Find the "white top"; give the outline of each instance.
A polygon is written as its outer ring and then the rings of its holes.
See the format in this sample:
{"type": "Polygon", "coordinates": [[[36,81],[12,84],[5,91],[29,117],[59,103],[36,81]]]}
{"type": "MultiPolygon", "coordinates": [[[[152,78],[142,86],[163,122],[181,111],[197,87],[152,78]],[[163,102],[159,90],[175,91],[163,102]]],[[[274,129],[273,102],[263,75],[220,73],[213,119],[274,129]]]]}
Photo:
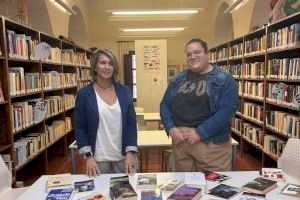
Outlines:
{"type": "MultiPolygon", "coordinates": [[[[41,176],[38,180],[23,193],[17,200],[45,200],[47,195],[46,190],[46,184],[48,176],[41,176]]],[[[243,172],[220,172],[223,174],[230,176],[231,178],[221,183],[236,187],[240,187],[250,181],[260,176],[258,171],[245,171],[243,172]]],[[[95,194],[102,193],[108,200],[110,200],[109,191],[109,181],[111,177],[119,176],[123,176],[126,174],[103,174],[94,178],[95,188],[95,194]]],[[[290,179],[290,181],[286,175],[287,182],[279,182],[277,183],[278,187],[277,187],[266,194],[266,200],[300,200],[297,198],[288,196],[281,194],[279,194],[281,189],[288,183],[300,184],[294,180],[290,179]]],[[[175,179],[179,180],[184,181],[185,173],[157,173],[157,183],[161,183],[164,179],[175,179]]],[[[137,179],[138,173],[133,176],[130,176],[129,180],[138,195],[138,199],[140,199],[141,189],[136,189],[137,179]]],[[[87,180],[91,179],[84,175],[72,175],[73,182],[87,180]]],[[[217,183],[206,181],[206,192],[218,185],[217,183]]],[[[85,196],[92,193],[76,193],[72,200],[76,200],[85,196]]],[[[167,198],[172,192],[162,192],[162,199],[166,200],[167,198]]],[[[214,198],[208,194],[205,194],[200,200],[208,200],[214,198]]],[[[241,194],[238,195],[231,199],[233,200],[239,200],[241,194]]]]}
{"type": "Polygon", "coordinates": [[[118,99],[116,101],[113,105],[109,105],[100,98],[96,91],[96,95],[99,115],[99,124],[97,132],[95,151],[95,156],[96,161],[119,161],[123,159],[121,151],[122,145],[122,121],[121,110],[118,99]]]}

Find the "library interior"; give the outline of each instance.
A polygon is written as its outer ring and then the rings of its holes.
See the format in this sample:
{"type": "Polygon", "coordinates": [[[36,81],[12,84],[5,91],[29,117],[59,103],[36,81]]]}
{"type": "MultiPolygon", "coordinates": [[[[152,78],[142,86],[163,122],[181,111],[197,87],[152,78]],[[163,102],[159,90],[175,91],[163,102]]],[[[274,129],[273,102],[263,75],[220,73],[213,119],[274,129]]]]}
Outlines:
{"type": "Polygon", "coordinates": [[[245,200],[249,199],[284,200],[300,199],[300,0],[74,0],[0,0],[0,200],[7,200],[92,200],[177,200],[226,199],[245,200]]]}

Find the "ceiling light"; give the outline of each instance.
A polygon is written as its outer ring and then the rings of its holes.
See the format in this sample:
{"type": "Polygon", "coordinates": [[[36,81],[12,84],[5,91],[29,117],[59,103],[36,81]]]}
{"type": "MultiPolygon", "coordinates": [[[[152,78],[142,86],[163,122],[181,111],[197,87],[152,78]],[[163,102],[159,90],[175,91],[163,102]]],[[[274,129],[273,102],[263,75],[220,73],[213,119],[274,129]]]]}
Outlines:
{"type": "Polygon", "coordinates": [[[62,0],[49,0],[50,4],[51,3],[63,12],[68,14],[71,15],[77,15],[77,13],[71,8],[70,8],[68,4],[67,4],[62,0]]]}
{"type": "Polygon", "coordinates": [[[237,10],[245,4],[246,4],[248,0],[237,0],[233,2],[232,5],[231,5],[223,12],[226,13],[232,13],[232,11],[237,10]]]}
{"type": "Polygon", "coordinates": [[[198,10],[204,10],[201,8],[197,9],[191,9],[173,10],[142,10],[120,11],[112,11],[110,12],[114,15],[166,15],[183,14],[196,14],[200,11],[198,10]]]}
{"type": "Polygon", "coordinates": [[[182,27],[173,27],[171,28],[126,28],[120,29],[124,32],[162,32],[177,31],[182,31],[186,28],[182,27]]]}

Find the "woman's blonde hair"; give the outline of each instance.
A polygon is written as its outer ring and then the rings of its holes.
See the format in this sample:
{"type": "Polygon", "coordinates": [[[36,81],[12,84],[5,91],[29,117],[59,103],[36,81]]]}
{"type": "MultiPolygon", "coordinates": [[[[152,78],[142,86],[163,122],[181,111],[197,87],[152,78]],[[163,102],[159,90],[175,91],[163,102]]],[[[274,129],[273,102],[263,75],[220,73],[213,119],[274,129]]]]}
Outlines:
{"type": "Polygon", "coordinates": [[[112,80],[115,84],[116,83],[119,81],[119,76],[118,78],[119,72],[119,66],[117,60],[115,56],[112,52],[107,49],[100,49],[92,55],[91,62],[91,71],[90,71],[93,83],[94,82],[96,82],[97,76],[97,70],[96,72],[97,64],[98,60],[101,55],[104,55],[109,58],[112,65],[114,69],[113,74],[112,80]]]}

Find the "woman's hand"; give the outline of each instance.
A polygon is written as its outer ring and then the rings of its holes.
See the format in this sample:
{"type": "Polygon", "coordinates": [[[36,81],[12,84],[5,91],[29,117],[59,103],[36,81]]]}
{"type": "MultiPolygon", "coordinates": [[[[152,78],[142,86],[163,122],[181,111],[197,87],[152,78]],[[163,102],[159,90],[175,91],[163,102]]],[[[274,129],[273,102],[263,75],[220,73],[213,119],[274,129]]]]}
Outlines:
{"type": "Polygon", "coordinates": [[[124,164],[125,166],[125,171],[126,175],[133,175],[135,172],[135,155],[131,152],[127,152],[125,156],[124,164]]]}
{"type": "Polygon", "coordinates": [[[87,158],[86,161],[86,174],[90,177],[95,177],[96,175],[100,175],[100,173],[101,173],[96,161],[94,157],[92,156],[91,156],[87,158]]]}

